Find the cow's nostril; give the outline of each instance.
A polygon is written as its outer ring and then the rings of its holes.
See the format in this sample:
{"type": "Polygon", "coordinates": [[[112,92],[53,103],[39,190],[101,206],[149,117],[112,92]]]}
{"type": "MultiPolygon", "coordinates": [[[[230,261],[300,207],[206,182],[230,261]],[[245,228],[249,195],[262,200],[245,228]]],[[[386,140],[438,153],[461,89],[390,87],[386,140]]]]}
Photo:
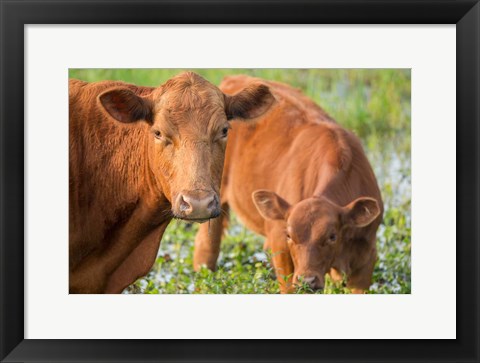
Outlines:
{"type": "Polygon", "coordinates": [[[191,209],[191,205],[186,201],[185,200],[183,196],[180,196],[180,207],[179,205],[180,211],[185,212],[190,210],[191,209]]]}
{"type": "Polygon", "coordinates": [[[304,279],[303,279],[305,283],[306,283],[311,287],[313,287],[315,285],[316,281],[316,277],[315,276],[312,276],[308,277],[304,277],[304,279]]]}
{"type": "Polygon", "coordinates": [[[215,197],[212,197],[212,199],[208,204],[207,208],[210,210],[216,209],[217,207],[217,202],[215,197]]]}

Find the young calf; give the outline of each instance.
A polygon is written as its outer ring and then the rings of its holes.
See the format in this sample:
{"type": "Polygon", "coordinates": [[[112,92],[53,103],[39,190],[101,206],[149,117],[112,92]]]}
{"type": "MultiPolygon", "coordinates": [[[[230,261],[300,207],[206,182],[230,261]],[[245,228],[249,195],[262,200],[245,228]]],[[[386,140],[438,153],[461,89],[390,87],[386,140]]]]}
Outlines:
{"type": "MultiPolygon", "coordinates": [[[[357,137],[337,124],[323,110],[297,90],[283,84],[260,80],[244,76],[226,78],[220,87],[224,93],[232,95],[249,85],[261,82],[267,85],[277,100],[276,104],[254,124],[243,124],[234,122],[229,137],[221,190],[222,209],[226,211],[230,206],[248,228],[266,237],[264,248],[272,250],[273,264],[283,293],[290,292],[299,281],[306,283],[313,289],[324,288],[324,275],[329,272],[334,280],[342,279],[342,272],[348,276],[347,286],[355,293],[360,293],[369,288],[376,257],[376,232],[380,223],[383,210],[381,196],[374,174],[357,137]]],[[[211,226],[202,225],[196,239],[194,262],[196,270],[205,265],[214,270],[219,251],[220,241],[226,215],[212,220],[211,226]]]]}

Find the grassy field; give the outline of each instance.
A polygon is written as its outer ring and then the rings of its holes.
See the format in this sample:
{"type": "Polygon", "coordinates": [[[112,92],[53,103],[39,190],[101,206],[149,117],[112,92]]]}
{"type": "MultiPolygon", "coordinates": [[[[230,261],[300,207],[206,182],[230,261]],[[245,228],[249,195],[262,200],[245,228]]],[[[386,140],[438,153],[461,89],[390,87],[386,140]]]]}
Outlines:
{"type": "MultiPolygon", "coordinates": [[[[385,205],[384,220],[379,229],[377,244],[379,257],[369,293],[400,293],[407,294],[411,292],[411,227],[410,110],[410,91],[411,87],[410,70],[378,69],[373,70],[361,69],[208,69],[195,71],[217,85],[225,75],[245,74],[286,83],[299,88],[321,106],[343,126],[353,131],[362,139],[366,152],[378,179],[385,205]]],[[[163,237],[157,260],[151,272],[127,289],[124,293],[238,293],[243,294],[278,293],[279,289],[272,270],[269,253],[262,250],[263,238],[247,230],[232,215],[229,228],[223,241],[218,270],[214,272],[203,270],[197,273],[192,270],[193,242],[198,225],[173,220],[163,237]]],[[[68,76],[88,81],[109,80],[120,80],[146,86],[156,86],[183,70],[173,69],[71,69],[68,76]]],[[[345,287],[328,282],[323,293],[350,293],[345,287]]],[[[308,289],[299,288],[297,293],[312,293],[308,289]]]]}

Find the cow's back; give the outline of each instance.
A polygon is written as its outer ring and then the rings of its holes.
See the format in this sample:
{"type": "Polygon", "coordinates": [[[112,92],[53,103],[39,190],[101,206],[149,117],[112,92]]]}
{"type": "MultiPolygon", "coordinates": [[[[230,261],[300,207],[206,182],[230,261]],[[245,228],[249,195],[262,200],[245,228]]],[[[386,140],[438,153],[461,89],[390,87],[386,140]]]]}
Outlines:
{"type": "Polygon", "coordinates": [[[262,82],[267,83],[278,102],[268,113],[261,117],[252,125],[235,122],[228,141],[223,190],[229,203],[240,218],[249,228],[260,234],[264,234],[264,222],[253,202],[251,196],[255,190],[265,189],[274,191],[292,204],[328,190],[337,203],[344,205],[360,196],[369,196],[381,200],[379,191],[374,174],[357,137],[337,124],[326,112],[298,90],[281,83],[259,80],[245,76],[227,77],[220,87],[227,94],[234,94],[252,82],[262,82]]]}

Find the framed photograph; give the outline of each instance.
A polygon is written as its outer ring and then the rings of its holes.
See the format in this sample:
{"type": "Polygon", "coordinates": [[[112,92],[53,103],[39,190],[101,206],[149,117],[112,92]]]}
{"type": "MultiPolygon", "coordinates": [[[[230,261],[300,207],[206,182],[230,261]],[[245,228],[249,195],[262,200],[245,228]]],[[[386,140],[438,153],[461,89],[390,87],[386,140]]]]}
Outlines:
{"type": "Polygon", "coordinates": [[[384,361],[479,362],[479,262],[478,199],[480,51],[480,6],[477,1],[318,2],[139,2],[113,1],[2,2],[1,83],[1,274],[0,359],[5,362],[80,361],[333,361],[384,361]]]}
{"type": "Polygon", "coordinates": [[[69,292],[73,294],[275,294],[282,293],[313,294],[371,293],[376,294],[411,294],[411,69],[239,69],[69,69],[69,292]],[[125,103],[135,104],[146,113],[133,120],[134,115],[122,108],[125,103]],[[326,99],[338,122],[320,106],[326,99]],[[132,206],[130,199],[152,201],[147,208],[138,202],[132,206]],[[135,213],[142,213],[141,223],[135,222],[135,213]],[[326,220],[325,207],[332,215],[326,220]]]}

